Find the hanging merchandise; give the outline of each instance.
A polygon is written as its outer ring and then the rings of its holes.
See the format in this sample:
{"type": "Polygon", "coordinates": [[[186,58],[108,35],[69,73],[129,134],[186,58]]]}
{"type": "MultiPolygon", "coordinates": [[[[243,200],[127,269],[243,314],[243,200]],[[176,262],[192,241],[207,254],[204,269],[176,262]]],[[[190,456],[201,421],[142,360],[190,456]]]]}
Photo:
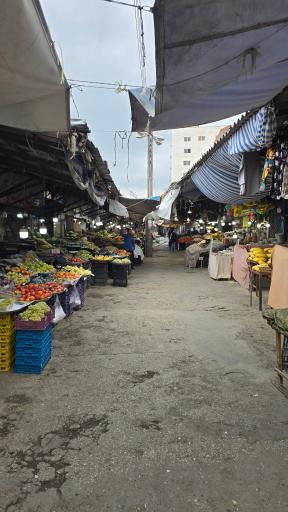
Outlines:
{"type": "MultiPolygon", "coordinates": [[[[278,130],[275,140],[273,144],[273,151],[271,147],[269,155],[268,154],[269,150],[268,149],[267,155],[271,158],[269,165],[272,171],[271,174],[271,194],[270,194],[273,199],[279,200],[284,197],[288,197],[288,127],[286,126],[278,130]]],[[[270,181],[268,177],[270,174],[268,171],[266,181],[270,181]]],[[[264,170],[265,173],[265,167],[264,170]]]]}
{"type": "Polygon", "coordinates": [[[266,159],[265,161],[261,179],[260,187],[260,191],[265,192],[263,191],[270,192],[271,188],[272,175],[274,167],[275,154],[275,150],[274,147],[272,147],[267,149],[266,155],[266,159]]]}

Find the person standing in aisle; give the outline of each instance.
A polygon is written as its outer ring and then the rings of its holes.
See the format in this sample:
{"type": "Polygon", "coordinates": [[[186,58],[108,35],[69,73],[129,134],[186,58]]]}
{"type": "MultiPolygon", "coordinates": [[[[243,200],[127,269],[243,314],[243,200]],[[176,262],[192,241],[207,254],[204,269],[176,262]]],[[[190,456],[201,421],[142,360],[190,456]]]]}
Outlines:
{"type": "Polygon", "coordinates": [[[134,258],[135,242],[133,234],[131,229],[129,228],[127,228],[122,235],[124,239],[124,249],[130,253],[131,266],[133,270],[134,268],[134,258]]]}

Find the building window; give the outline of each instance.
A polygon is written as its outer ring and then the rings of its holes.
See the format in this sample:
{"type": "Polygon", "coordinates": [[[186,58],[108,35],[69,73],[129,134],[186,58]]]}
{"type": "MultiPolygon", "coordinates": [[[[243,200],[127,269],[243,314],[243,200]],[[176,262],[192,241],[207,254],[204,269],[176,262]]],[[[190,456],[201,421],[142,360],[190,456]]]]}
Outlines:
{"type": "Polygon", "coordinates": [[[182,163],[184,163],[184,165],[190,165],[190,161],[186,160],[182,163]]]}
{"type": "Polygon", "coordinates": [[[191,153],[191,149],[189,148],[185,148],[184,151],[184,153],[191,153]]]}
{"type": "Polygon", "coordinates": [[[186,136],[185,138],[184,136],[184,142],[190,142],[191,141],[191,137],[190,136],[186,136]]]}
{"type": "Polygon", "coordinates": [[[198,141],[205,141],[205,136],[201,135],[198,136],[198,141]]]}

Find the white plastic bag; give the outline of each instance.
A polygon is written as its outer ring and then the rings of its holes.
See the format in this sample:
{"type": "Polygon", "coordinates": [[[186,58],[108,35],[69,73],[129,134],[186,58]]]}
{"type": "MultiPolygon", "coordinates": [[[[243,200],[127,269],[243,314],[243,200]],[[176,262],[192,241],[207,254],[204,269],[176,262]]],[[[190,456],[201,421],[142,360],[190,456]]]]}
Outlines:
{"type": "Polygon", "coordinates": [[[81,301],[79,293],[77,288],[75,284],[73,287],[73,289],[70,298],[70,303],[71,309],[81,305],[81,301]]]}
{"type": "Polygon", "coordinates": [[[62,320],[66,317],[66,315],[62,307],[58,295],[55,302],[55,313],[53,321],[53,324],[56,324],[62,320]]]}

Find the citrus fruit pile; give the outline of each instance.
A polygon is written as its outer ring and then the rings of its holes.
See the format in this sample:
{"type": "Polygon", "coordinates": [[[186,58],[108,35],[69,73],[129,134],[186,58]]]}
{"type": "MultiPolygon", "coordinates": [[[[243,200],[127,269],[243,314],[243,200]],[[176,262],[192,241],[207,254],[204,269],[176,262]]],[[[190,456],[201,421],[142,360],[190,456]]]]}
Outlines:
{"type": "Polygon", "coordinates": [[[64,271],[58,271],[56,275],[57,281],[61,281],[74,280],[78,279],[82,276],[78,273],[78,267],[77,270],[77,274],[75,271],[75,267],[73,267],[74,272],[64,271]]]}

